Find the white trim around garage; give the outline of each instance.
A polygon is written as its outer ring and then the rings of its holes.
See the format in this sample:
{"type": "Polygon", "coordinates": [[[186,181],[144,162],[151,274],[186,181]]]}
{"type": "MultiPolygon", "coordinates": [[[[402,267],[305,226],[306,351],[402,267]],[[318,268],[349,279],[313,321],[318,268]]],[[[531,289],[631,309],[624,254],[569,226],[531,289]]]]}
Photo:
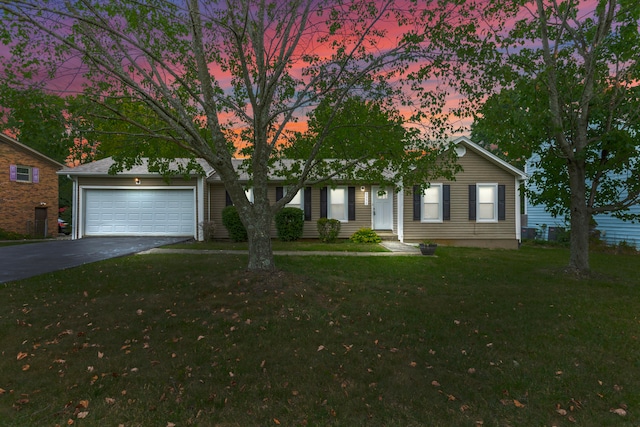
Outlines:
{"type": "Polygon", "coordinates": [[[197,206],[197,188],[192,186],[150,186],[146,187],[130,186],[80,186],[78,193],[78,238],[89,236],[188,236],[198,239],[197,215],[201,213],[197,206]]]}

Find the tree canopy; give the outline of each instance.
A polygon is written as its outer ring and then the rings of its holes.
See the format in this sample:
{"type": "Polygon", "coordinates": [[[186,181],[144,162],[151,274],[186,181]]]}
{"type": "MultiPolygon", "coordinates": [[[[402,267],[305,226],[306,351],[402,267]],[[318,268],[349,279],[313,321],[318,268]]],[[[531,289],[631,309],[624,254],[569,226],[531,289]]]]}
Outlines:
{"type": "MultiPolygon", "coordinates": [[[[384,169],[398,172],[396,182],[403,180],[402,173],[419,171],[424,181],[437,169],[415,163],[430,163],[454,129],[449,116],[462,114],[472,106],[473,96],[451,106],[446,103],[451,92],[478,94],[487,82],[474,76],[473,66],[492,60],[492,46],[486,46],[476,15],[482,10],[474,2],[369,0],[187,0],[183,1],[153,0],[142,2],[131,0],[0,0],[3,24],[0,37],[11,49],[12,61],[5,61],[2,73],[10,81],[58,76],[61,70],[74,69],[81,79],[84,95],[101,108],[102,119],[121,121],[123,133],[150,144],[160,141],[171,142],[194,157],[205,159],[219,174],[248,231],[250,251],[249,268],[254,271],[274,269],[269,230],[273,216],[301,188],[311,182],[330,182],[338,170],[325,159],[330,153],[356,155],[361,166],[350,169],[351,176],[365,172],[369,179],[385,180],[384,169]],[[330,112],[361,109],[377,110],[395,123],[421,125],[420,133],[405,133],[407,147],[363,132],[349,140],[349,150],[339,150],[338,116],[330,112]],[[268,173],[275,167],[284,171],[293,191],[279,201],[271,204],[267,196],[268,173]],[[243,168],[251,174],[254,201],[249,201],[231,161],[240,151],[245,157],[243,168]],[[295,167],[284,167],[283,157],[293,151],[280,149],[291,144],[306,145],[307,155],[296,157],[295,167]],[[311,127],[302,135],[292,127],[309,115],[311,127]],[[358,97],[370,104],[349,104],[358,97]],[[375,160],[377,168],[362,167],[375,160]]],[[[129,138],[123,163],[139,160],[129,138]]],[[[145,150],[147,156],[159,158],[169,155],[163,150],[145,150]]]]}
{"type": "MultiPolygon", "coordinates": [[[[517,18],[508,32],[496,32],[496,44],[502,48],[501,59],[488,74],[499,84],[500,91],[489,98],[478,112],[473,127],[473,137],[482,140],[513,159],[533,159],[536,167],[530,181],[535,191],[530,192],[533,202],[545,204],[553,214],[565,214],[571,219],[571,254],[569,268],[580,273],[589,272],[588,237],[590,220],[594,214],[608,212],[623,218],[632,218],[627,208],[639,202],[640,186],[638,166],[640,142],[640,37],[638,31],[640,20],[640,3],[627,0],[600,0],[589,4],[573,0],[561,1],[534,0],[516,8],[517,18]]],[[[518,3],[506,2],[510,7],[518,3]]]]}

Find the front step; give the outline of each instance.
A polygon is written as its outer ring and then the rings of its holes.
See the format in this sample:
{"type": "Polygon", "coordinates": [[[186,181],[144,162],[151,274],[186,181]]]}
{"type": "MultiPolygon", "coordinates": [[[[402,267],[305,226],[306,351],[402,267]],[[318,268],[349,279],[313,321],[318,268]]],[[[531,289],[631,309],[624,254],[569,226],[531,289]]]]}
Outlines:
{"type": "Polygon", "coordinates": [[[375,230],[377,235],[384,241],[398,241],[398,237],[396,233],[395,235],[391,230],[375,230]]]}

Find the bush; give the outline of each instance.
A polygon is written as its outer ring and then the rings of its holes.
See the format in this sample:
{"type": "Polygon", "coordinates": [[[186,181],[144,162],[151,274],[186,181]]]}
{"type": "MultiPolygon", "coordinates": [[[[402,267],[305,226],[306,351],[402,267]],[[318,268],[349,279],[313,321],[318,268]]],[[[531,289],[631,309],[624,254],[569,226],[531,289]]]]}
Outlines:
{"type": "Polygon", "coordinates": [[[230,239],[235,242],[243,242],[248,240],[248,237],[246,229],[240,219],[239,213],[237,211],[236,207],[231,205],[224,208],[222,212],[222,219],[223,225],[227,230],[229,234],[230,239]]]}
{"type": "Polygon", "coordinates": [[[285,207],[278,212],[275,217],[275,220],[278,237],[281,241],[294,241],[299,239],[302,237],[304,224],[304,211],[298,208],[290,207],[285,207]]]}
{"type": "Polygon", "coordinates": [[[0,229],[0,240],[20,240],[31,239],[30,235],[16,233],[16,232],[7,231],[2,229],[0,229]]]}
{"type": "Polygon", "coordinates": [[[204,221],[200,223],[200,227],[202,230],[204,241],[209,242],[214,240],[215,226],[214,222],[212,221],[204,221]]]}
{"type": "Polygon", "coordinates": [[[355,243],[380,243],[382,240],[377,234],[376,232],[369,228],[362,228],[355,232],[350,238],[351,241],[355,243]]]}
{"type": "Polygon", "coordinates": [[[329,243],[335,242],[340,232],[341,225],[340,221],[335,219],[321,218],[317,222],[317,226],[319,237],[322,242],[329,243]]]}

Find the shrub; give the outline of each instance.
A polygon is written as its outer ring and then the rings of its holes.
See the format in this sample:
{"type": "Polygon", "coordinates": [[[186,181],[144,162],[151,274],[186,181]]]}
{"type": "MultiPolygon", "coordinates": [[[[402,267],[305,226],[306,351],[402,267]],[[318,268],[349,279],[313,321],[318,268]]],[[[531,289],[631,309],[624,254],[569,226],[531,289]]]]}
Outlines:
{"type": "Polygon", "coordinates": [[[321,218],[317,222],[317,226],[319,237],[322,242],[329,243],[335,242],[340,232],[341,225],[340,221],[335,219],[321,218]]]}
{"type": "Polygon", "coordinates": [[[377,234],[376,232],[369,228],[362,228],[355,232],[350,238],[351,241],[355,243],[380,243],[382,240],[377,234]]]}
{"type": "Polygon", "coordinates": [[[8,231],[1,229],[0,230],[0,240],[23,240],[32,238],[29,235],[8,231]]]}
{"type": "Polygon", "coordinates": [[[204,241],[205,241],[209,242],[214,240],[215,225],[213,221],[204,221],[200,223],[201,230],[202,229],[204,241]]]}
{"type": "Polygon", "coordinates": [[[281,241],[294,241],[300,239],[303,233],[304,219],[304,211],[298,208],[290,207],[285,207],[278,212],[275,217],[276,228],[278,236],[281,241]]]}
{"type": "Polygon", "coordinates": [[[240,217],[235,206],[231,205],[224,208],[222,212],[222,219],[223,225],[227,230],[229,234],[230,239],[235,242],[243,242],[248,240],[248,237],[246,229],[240,219],[240,217]]]}

